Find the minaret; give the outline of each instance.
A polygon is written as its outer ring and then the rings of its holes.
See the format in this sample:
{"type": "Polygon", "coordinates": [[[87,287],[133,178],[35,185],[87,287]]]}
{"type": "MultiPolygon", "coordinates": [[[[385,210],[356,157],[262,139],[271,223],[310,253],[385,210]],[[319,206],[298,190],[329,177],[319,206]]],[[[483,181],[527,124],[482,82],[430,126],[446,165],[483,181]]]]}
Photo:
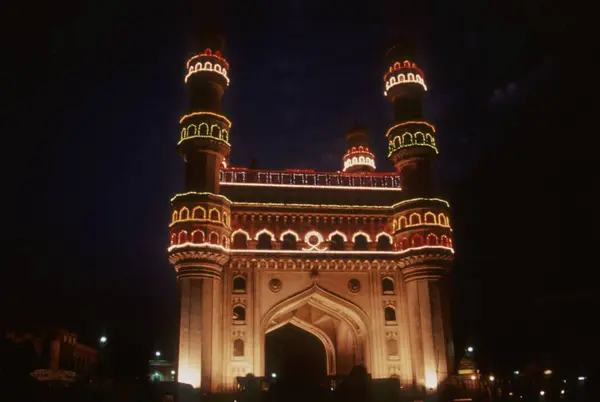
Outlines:
{"type": "Polygon", "coordinates": [[[219,178],[221,166],[226,162],[230,152],[229,134],[232,124],[222,111],[222,97],[229,84],[229,65],[223,54],[224,42],[221,36],[212,32],[205,32],[198,37],[195,43],[196,49],[185,65],[184,81],[189,91],[189,108],[180,120],[180,133],[178,148],[185,164],[185,192],[172,198],[172,221],[170,225],[169,261],[175,267],[180,295],[180,332],[179,337],[178,380],[210,392],[216,391],[222,381],[222,303],[221,280],[223,269],[229,258],[230,218],[230,201],[220,194],[219,178]]]}
{"type": "Polygon", "coordinates": [[[412,380],[431,391],[435,391],[439,383],[445,379],[452,370],[454,357],[452,334],[450,323],[450,308],[447,276],[454,257],[451,242],[452,230],[444,216],[449,216],[448,203],[436,197],[432,183],[432,163],[438,152],[436,147],[434,126],[424,119],[422,113],[422,101],[427,88],[424,72],[415,64],[414,52],[406,42],[394,44],[387,53],[387,69],[384,75],[385,95],[393,105],[394,123],[386,133],[389,144],[389,158],[400,173],[402,188],[411,202],[404,205],[394,205],[394,249],[408,251],[399,258],[405,296],[411,307],[405,313],[408,320],[410,336],[404,336],[410,344],[412,380]],[[417,218],[421,214],[425,219],[417,218]]]}
{"type": "Polygon", "coordinates": [[[356,121],[346,135],[346,139],[348,144],[348,148],[346,153],[343,157],[343,171],[350,173],[371,172],[375,171],[375,159],[374,155],[369,148],[369,136],[366,128],[361,125],[356,121]]]}
{"type": "Polygon", "coordinates": [[[401,187],[409,194],[428,195],[432,190],[431,166],[437,151],[434,126],[423,119],[422,112],[422,104],[424,95],[427,90],[424,72],[414,62],[414,51],[404,43],[403,46],[393,45],[388,51],[386,57],[388,68],[383,77],[385,88],[384,94],[393,105],[394,123],[388,130],[386,134],[388,141],[388,157],[392,162],[401,175],[401,187]]]}

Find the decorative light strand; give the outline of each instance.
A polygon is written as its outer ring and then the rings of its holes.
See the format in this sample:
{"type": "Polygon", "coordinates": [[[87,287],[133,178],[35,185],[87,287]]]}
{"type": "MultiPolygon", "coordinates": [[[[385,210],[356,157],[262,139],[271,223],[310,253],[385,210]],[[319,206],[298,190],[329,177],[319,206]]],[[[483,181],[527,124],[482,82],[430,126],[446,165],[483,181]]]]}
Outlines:
{"type": "Polygon", "coordinates": [[[421,85],[427,92],[427,87],[425,83],[423,78],[419,74],[407,73],[407,75],[400,73],[397,77],[393,76],[385,83],[385,87],[384,96],[387,96],[387,91],[393,87],[398,85],[407,84],[413,84],[415,83],[421,85]]]}
{"type": "Polygon", "coordinates": [[[375,169],[375,163],[374,159],[368,156],[362,156],[362,155],[358,157],[356,156],[349,158],[344,161],[344,166],[343,171],[345,171],[349,168],[355,166],[369,166],[375,169]]]}
{"type": "Polygon", "coordinates": [[[240,228],[231,233],[231,238],[233,241],[234,236],[238,234],[242,234],[245,235],[247,241],[252,239],[249,233],[240,228]]]}
{"type": "Polygon", "coordinates": [[[354,233],[352,237],[352,241],[353,243],[357,242],[355,240],[357,236],[365,236],[368,242],[372,242],[371,237],[366,233],[362,231],[357,231],[359,232],[354,233]]]}
{"type": "Polygon", "coordinates": [[[188,68],[188,72],[184,78],[184,82],[187,83],[189,77],[196,73],[203,72],[209,72],[218,74],[225,78],[227,85],[230,85],[230,80],[227,75],[227,68],[222,67],[218,64],[213,64],[207,61],[203,64],[200,62],[196,63],[195,65],[188,68]]]}
{"type": "Polygon", "coordinates": [[[423,121],[407,121],[396,124],[388,129],[385,135],[387,136],[388,138],[391,131],[399,127],[410,125],[424,125],[430,128],[434,133],[436,132],[435,127],[431,124],[427,122],[423,121]]]}
{"type": "Polygon", "coordinates": [[[219,118],[223,120],[231,127],[232,125],[231,121],[226,117],[223,115],[217,113],[205,111],[196,111],[198,112],[193,112],[185,115],[181,117],[179,123],[183,123],[184,120],[191,117],[199,115],[207,115],[219,118]]]}
{"type": "Polygon", "coordinates": [[[404,132],[403,134],[399,134],[390,139],[388,144],[389,156],[397,150],[416,146],[426,146],[430,147],[435,150],[437,155],[438,151],[435,142],[435,138],[429,133],[425,133],[418,131],[413,134],[409,132],[404,132]]]}
{"type": "Polygon", "coordinates": [[[336,230],[332,232],[328,235],[327,240],[330,241],[332,240],[333,236],[338,235],[342,237],[344,241],[345,242],[349,241],[348,240],[347,236],[342,232],[336,229],[336,230]]]}
{"type": "Polygon", "coordinates": [[[255,234],[255,236],[254,240],[259,240],[259,238],[262,234],[266,234],[270,236],[271,241],[276,241],[276,238],[274,234],[270,231],[265,228],[259,231],[255,234]]]}
{"type": "Polygon", "coordinates": [[[411,247],[405,250],[391,251],[380,251],[370,250],[366,251],[346,250],[324,250],[320,249],[316,250],[294,250],[258,249],[229,249],[219,244],[205,243],[196,244],[187,242],[186,243],[170,246],[167,250],[170,252],[174,250],[190,247],[191,248],[212,248],[233,253],[242,253],[261,254],[265,253],[274,254],[334,254],[341,255],[348,254],[355,255],[359,254],[374,255],[401,255],[406,254],[411,251],[428,250],[443,250],[450,251],[453,255],[455,250],[451,247],[441,246],[431,246],[425,245],[417,247],[411,247]]]}
{"type": "Polygon", "coordinates": [[[419,73],[422,77],[426,77],[423,71],[416,65],[416,63],[406,60],[401,63],[402,62],[396,62],[391,65],[386,73],[384,74],[383,79],[385,81],[389,75],[397,71],[404,69],[413,69],[419,72],[419,73]]]}
{"type": "Polygon", "coordinates": [[[220,51],[217,51],[213,52],[211,48],[206,48],[203,53],[200,53],[193,56],[186,62],[186,68],[189,68],[192,61],[200,57],[213,57],[219,60],[225,64],[227,69],[229,69],[229,65],[226,59],[222,56],[220,51]]]}
{"type": "Polygon", "coordinates": [[[298,241],[300,240],[300,236],[294,231],[293,231],[290,229],[287,230],[281,233],[280,237],[280,241],[284,241],[284,236],[288,235],[289,234],[295,237],[296,241],[298,241]]]}
{"type": "Polygon", "coordinates": [[[351,190],[358,190],[381,191],[402,191],[402,189],[398,187],[394,188],[378,187],[350,186],[338,186],[316,185],[281,184],[254,183],[234,182],[223,182],[222,180],[221,185],[224,186],[241,186],[264,187],[270,187],[293,188],[309,188],[328,189],[351,190]]]}

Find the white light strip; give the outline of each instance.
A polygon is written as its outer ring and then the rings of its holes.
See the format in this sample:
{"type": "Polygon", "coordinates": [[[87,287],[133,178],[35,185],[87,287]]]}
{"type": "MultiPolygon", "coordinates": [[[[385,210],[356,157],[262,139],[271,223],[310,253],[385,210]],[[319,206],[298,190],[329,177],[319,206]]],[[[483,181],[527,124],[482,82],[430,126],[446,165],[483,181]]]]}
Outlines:
{"type": "Polygon", "coordinates": [[[320,250],[316,249],[312,250],[278,250],[246,249],[228,249],[220,245],[208,243],[201,243],[197,244],[187,242],[185,243],[171,246],[167,249],[169,252],[177,249],[189,247],[194,248],[211,248],[232,253],[242,253],[261,254],[265,253],[272,254],[334,254],[341,255],[348,254],[357,255],[361,254],[376,255],[403,255],[415,250],[425,250],[429,249],[434,250],[446,250],[451,251],[454,255],[454,250],[452,247],[440,246],[425,246],[413,247],[400,251],[367,251],[345,250],[341,251],[331,250],[320,250]]]}
{"type": "Polygon", "coordinates": [[[338,186],[316,185],[310,185],[278,184],[256,183],[223,182],[223,181],[219,183],[223,186],[243,186],[266,187],[296,188],[307,188],[328,189],[351,190],[360,190],[383,191],[402,191],[402,189],[398,187],[394,188],[378,187],[350,186],[338,186]]]}

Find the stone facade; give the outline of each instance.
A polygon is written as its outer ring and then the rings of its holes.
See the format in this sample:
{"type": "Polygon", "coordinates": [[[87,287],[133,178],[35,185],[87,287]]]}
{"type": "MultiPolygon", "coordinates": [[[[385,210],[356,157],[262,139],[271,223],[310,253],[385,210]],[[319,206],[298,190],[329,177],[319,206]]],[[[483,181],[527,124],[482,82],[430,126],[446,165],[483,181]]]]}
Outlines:
{"type": "Polygon", "coordinates": [[[343,171],[330,172],[290,169],[275,171],[228,166],[231,123],[221,112],[221,98],[229,83],[229,66],[222,54],[222,42],[218,36],[206,36],[201,43],[202,52],[188,60],[186,82],[193,94],[189,112],[182,117],[179,149],[186,164],[186,189],[172,199],[169,257],[178,277],[181,305],[178,380],[214,393],[231,390],[237,377],[251,373],[257,376],[265,375],[265,335],[289,323],[320,339],[325,349],[327,375],[346,375],[356,364],[363,364],[374,378],[398,377],[402,385],[435,388],[452,371],[453,353],[446,279],[454,255],[448,203],[437,197],[430,184],[430,163],[437,152],[434,127],[420,117],[420,101],[426,88],[423,72],[394,47],[388,54],[390,66],[384,77],[386,95],[394,107],[396,124],[386,134],[395,172],[375,172],[374,157],[369,149],[367,130],[357,124],[347,134],[348,151],[342,158],[343,171]]]}

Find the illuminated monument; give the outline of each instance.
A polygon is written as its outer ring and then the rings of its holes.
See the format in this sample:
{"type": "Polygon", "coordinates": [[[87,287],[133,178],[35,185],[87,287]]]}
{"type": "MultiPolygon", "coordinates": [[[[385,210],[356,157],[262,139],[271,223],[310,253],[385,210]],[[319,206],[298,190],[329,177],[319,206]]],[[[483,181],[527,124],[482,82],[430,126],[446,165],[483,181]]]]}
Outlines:
{"type": "Polygon", "coordinates": [[[230,67],[223,54],[223,43],[217,35],[203,37],[196,54],[187,61],[185,79],[190,93],[189,110],[180,119],[179,151],[185,163],[185,191],[172,198],[169,259],[176,271],[181,295],[178,380],[212,392],[224,392],[233,388],[237,377],[251,373],[257,376],[266,375],[266,336],[290,325],[313,334],[323,345],[327,375],[346,375],[356,364],[363,364],[374,378],[397,377],[404,386],[435,388],[453,368],[453,351],[446,277],[454,257],[448,203],[436,197],[431,185],[431,164],[437,153],[435,127],[423,119],[421,106],[426,87],[425,76],[406,49],[394,46],[388,51],[382,90],[393,106],[394,124],[387,130],[388,156],[396,172],[376,172],[374,155],[369,148],[369,136],[365,128],[355,124],[347,133],[348,149],[341,162],[340,171],[320,172],[309,170],[256,170],[228,165],[231,143],[235,143],[235,131],[221,109],[221,101],[230,81],[230,67]]]}

